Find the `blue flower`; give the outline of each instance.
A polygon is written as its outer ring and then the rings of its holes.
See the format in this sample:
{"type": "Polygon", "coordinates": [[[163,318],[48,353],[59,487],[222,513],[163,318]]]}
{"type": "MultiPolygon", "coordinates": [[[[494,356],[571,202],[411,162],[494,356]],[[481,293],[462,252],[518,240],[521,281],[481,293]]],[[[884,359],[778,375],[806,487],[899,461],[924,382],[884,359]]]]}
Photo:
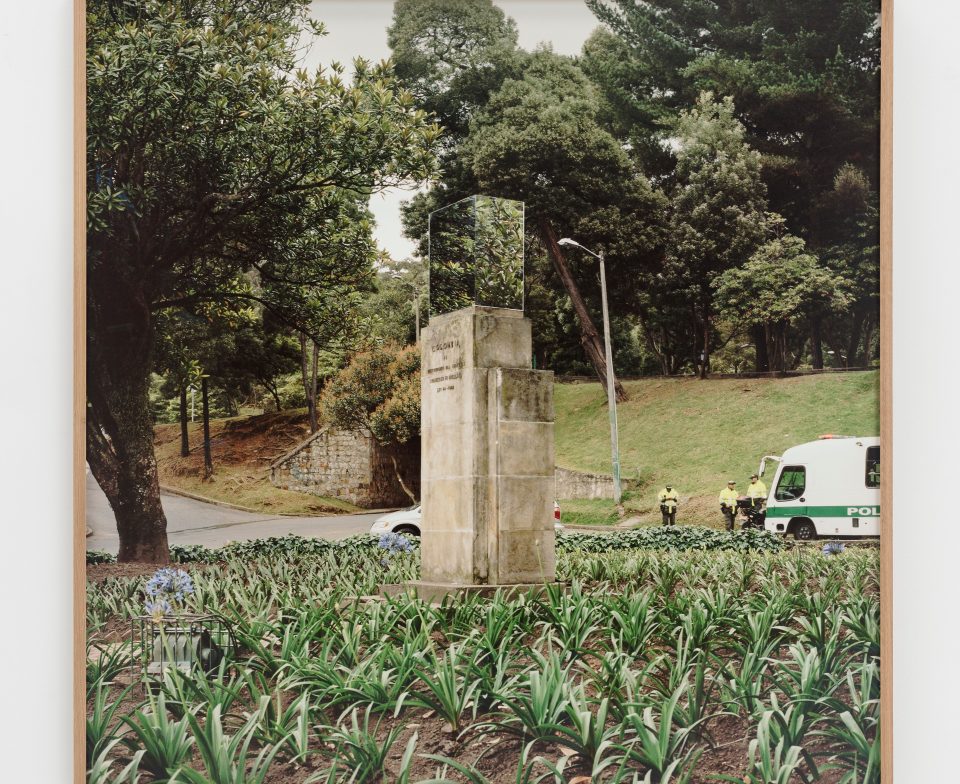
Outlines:
{"type": "Polygon", "coordinates": [[[173,613],[184,600],[186,596],[194,593],[194,586],[188,573],[183,570],[170,567],[165,567],[157,570],[144,587],[144,591],[149,598],[145,606],[147,612],[151,614],[173,613]]]}
{"type": "Polygon", "coordinates": [[[392,532],[382,534],[378,541],[378,546],[392,554],[400,552],[410,552],[413,548],[413,544],[405,536],[392,532]]]}
{"type": "Polygon", "coordinates": [[[145,604],[145,609],[148,614],[157,615],[171,614],[173,612],[173,608],[170,602],[165,599],[160,599],[158,600],[148,600],[145,604]]]}
{"type": "Polygon", "coordinates": [[[823,546],[822,551],[824,555],[837,555],[841,553],[845,550],[845,545],[840,542],[829,542],[823,546]]]}

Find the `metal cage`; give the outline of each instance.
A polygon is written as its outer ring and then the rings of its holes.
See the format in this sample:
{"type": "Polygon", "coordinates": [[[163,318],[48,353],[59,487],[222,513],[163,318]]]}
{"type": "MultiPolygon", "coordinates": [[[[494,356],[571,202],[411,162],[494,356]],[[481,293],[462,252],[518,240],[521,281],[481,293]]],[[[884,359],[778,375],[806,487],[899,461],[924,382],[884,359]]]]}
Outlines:
{"type": "Polygon", "coordinates": [[[172,667],[186,673],[198,669],[208,675],[216,673],[221,663],[236,660],[237,644],[231,625],[222,618],[212,615],[180,614],[157,616],[140,616],[131,621],[130,643],[133,661],[139,661],[144,680],[156,682],[162,680],[164,673],[172,667]]]}

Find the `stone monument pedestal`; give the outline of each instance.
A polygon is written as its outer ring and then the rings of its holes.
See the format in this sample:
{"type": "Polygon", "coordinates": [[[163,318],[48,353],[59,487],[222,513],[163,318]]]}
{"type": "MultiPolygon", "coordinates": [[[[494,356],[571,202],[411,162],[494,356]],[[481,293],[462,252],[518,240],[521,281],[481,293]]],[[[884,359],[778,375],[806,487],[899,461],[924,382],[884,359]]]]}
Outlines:
{"type": "Polygon", "coordinates": [[[422,333],[421,398],[421,537],[422,569],[420,582],[384,588],[386,593],[412,589],[425,598],[453,592],[534,591],[555,580],[553,393],[553,372],[532,370],[530,366],[532,351],[531,323],[520,311],[474,305],[434,317],[422,333]]]}

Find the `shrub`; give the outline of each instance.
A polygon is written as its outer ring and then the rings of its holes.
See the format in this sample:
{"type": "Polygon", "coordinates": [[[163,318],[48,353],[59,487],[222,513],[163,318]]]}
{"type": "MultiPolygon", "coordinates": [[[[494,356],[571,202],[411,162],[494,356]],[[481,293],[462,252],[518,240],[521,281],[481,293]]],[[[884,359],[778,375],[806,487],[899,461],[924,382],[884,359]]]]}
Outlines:
{"type": "MultiPolygon", "coordinates": [[[[599,553],[639,549],[648,550],[681,550],[754,551],[777,552],[785,547],[784,539],[774,533],[749,529],[744,531],[728,532],[693,526],[677,526],[640,529],[607,533],[559,532],[556,539],[558,552],[599,553]]],[[[291,535],[228,543],[221,548],[208,548],[201,545],[174,545],[170,547],[171,560],[177,563],[210,563],[232,559],[249,560],[268,558],[318,555],[328,553],[343,555],[359,552],[374,552],[381,548],[380,537],[367,534],[359,534],[337,541],[291,535]]],[[[116,556],[100,551],[87,551],[87,564],[116,562],[116,556]]],[[[419,539],[410,541],[410,549],[419,550],[419,539]]]]}

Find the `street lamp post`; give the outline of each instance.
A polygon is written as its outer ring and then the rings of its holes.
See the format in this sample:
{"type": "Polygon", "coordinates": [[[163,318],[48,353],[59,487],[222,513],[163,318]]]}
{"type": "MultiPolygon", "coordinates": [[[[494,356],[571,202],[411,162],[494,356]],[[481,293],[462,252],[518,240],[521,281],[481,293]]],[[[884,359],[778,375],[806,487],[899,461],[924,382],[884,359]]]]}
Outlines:
{"type": "Polygon", "coordinates": [[[606,377],[606,385],[611,436],[611,450],[615,503],[620,504],[622,498],[617,416],[616,407],[616,396],[612,354],[611,337],[608,308],[604,257],[603,252],[595,253],[569,237],[558,240],[558,245],[577,247],[598,259],[600,267],[601,291],[605,349],[606,377]]]}

